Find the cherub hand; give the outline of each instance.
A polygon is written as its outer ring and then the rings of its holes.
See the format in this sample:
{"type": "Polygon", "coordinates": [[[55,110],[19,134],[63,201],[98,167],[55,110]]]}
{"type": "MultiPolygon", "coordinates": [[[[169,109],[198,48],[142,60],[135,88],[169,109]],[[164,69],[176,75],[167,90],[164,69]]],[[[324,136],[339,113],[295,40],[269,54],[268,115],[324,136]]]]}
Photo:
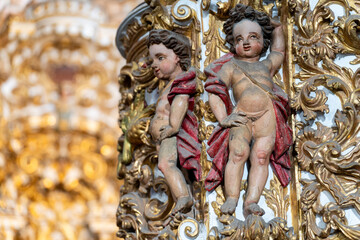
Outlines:
{"type": "Polygon", "coordinates": [[[166,138],[173,136],[177,134],[179,130],[178,130],[174,128],[169,125],[165,125],[160,128],[160,141],[161,141],[166,138]]]}
{"type": "Polygon", "coordinates": [[[240,111],[241,112],[234,112],[232,113],[223,120],[220,124],[221,126],[225,128],[234,127],[238,127],[242,125],[245,125],[248,121],[248,120],[245,113],[240,111]]]}

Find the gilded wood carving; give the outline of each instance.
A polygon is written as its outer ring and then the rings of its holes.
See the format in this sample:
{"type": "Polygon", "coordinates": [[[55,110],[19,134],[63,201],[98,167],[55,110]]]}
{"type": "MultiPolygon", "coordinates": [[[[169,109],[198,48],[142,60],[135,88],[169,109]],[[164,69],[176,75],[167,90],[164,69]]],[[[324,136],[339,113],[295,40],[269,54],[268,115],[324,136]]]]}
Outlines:
{"type": "Polygon", "coordinates": [[[359,192],[355,186],[359,179],[358,171],[359,133],[358,71],[354,72],[351,68],[341,66],[336,61],[340,55],[355,56],[349,64],[358,64],[358,44],[359,38],[356,33],[359,26],[358,6],[355,1],[318,1],[312,10],[307,1],[291,1],[288,6],[294,23],[292,51],[294,55],[294,62],[301,68],[295,75],[293,107],[304,115],[304,119],[296,122],[296,145],[297,159],[300,171],[312,173],[316,180],[300,179],[301,186],[298,190],[300,195],[300,207],[303,217],[304,238],[309,239],[359,239],[360,229],[357,225],[350,224],[345,213],[346,209],[354,209],[359,215],[359,192]],[[335,95],[341,104],[341,109],[337,109],[334,115],[332,124],[328,127],[317,120],[319,116],[330,111],[328,95],[335,95]],[[336,19],[333,10],[329,7],[333,2],[344,8],[344,15],[336,19]],[[333,200],[324,204],[320,200],[322,193],[330,194],[333,200]],[[322,227],[315,221],[318,216],[322,217],[322,227]],[[315,125],[311,124],[315,119],[315,125]]]}
{"type": "MultiPolygon", "coordinates": [[[[269,15],[279,17],[284,27],[286,48],[283,72],[274,76],[272,80],[290,95],[292,111],[291,125],[293,129],[295,143],[291,169],[292,183],[285,189],[276,177],[269,180],[269,184],[262,193],[268,211],[272,211],[272,218],[264,218],[255,215],[242,221],[238,216],[224,213],[221,207],[226,200],[222,186],[215,189],[215,199],[211,201],[204,188],[204,181],[212,166],[206,153],[207,144],[202,141],[200,160],[203,176],[199,182],[187,181],[194,199],[193,214],[171,214],[176,202],[166,181],[156,169],[158,158],[154,143],[149,136],[150,118],[154,115],[154,101],[149,100],[157,97],[156,92],[164,88],[166,83],[152,74],[149,60],[145,58],[148,54],[144,47],[146,37],[139,36],[153,29],[165,29],[184,34],[192,43],[192,65],[197,67],[198,94],[195,99],[194,111],[199,124],[199,141],[208,140],[215,127],[216,118],[204,93],[201,82],[207,82],[206,76],[200,70],[229,51],[221,27],[229,16],[229,12],[239,1],[212,2],[207,0],[182,2],[178,1],[150,1],[147,11],[136,21],[129,25],[124,43],[130,51],[126,56],[128,63],[121,71],[120,81],[125,87],[121,89],[122,97],[120,109],[124,137],[119,140],[120,159],[118,171],[119,177],[126,177],[117,214],[118,236],[133,239],[139,238],[180,239],[202,238],[213,239],[255,239],[260,237],[264,239],[358,239],[360,226],[349,222],[347,215],[350,208],[359,213],[358,191],[359,119],[358,71],[338,64],[338,56],[353,56],[349,64],[358,64],[359,60],[359,30],[358,4],[354,1],[318,1],[310,7],[309,1],[272,1],[268,4],[258,1],[240,1],[269,15]],[[344,15],[336,18],[330,5],[335,3],[344,8],[344,15]],[[318,121],[333,112],[333,124],[327,125],[318,121]],[[333,110],[329,99],[338,98],[342,108],[333,110]],[[321,197],[325,193],[333,198],[323,205],[321,197]],[[214,217],[222,226],[212,224],[214,217]],[[131,45],[132,41],[140,43],[136,47],[131,45]]],[[[239,184],[242,191],[249,187],[244,180],[239,184]]]]}

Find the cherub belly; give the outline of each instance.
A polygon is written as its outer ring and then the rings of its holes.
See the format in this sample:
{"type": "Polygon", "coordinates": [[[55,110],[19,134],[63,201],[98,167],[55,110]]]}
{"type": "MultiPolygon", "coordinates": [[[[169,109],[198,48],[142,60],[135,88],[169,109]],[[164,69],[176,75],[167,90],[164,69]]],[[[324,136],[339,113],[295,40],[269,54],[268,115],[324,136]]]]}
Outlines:
{"type": "Polygon", "coordinates": [[[157,112],[153,118],[150,123],[150,127],[149,131],[152,136],[154,141],[158,141],[158,140],[160,137],[160,128],[165,125],[169,125],[169,116],[168,116],[164,114],[159,114],[157,112]]]}
{"type": "Polygon", "coordinates": [[[163,94],[159,99],[156,106],[155,115],[152,119],[150,123],[149,131],[153,138],[153,140],[157,141],[160,137],[160,128],[165,125],[169,125],[170,109],[170,105],[167,98],[167,94],[163,94]]]}
{"type": "Polygon", "coordinates": [[[233,94],[235,95],[235,99],[237,103],[236,106],[236,110],[239,110],[250,113],[255,113],[262,112],[268,110],[273,107],[272,102],[268,94],[262,90],[256,87],[249,87],[241,92],[240,94],[233,94]]]}

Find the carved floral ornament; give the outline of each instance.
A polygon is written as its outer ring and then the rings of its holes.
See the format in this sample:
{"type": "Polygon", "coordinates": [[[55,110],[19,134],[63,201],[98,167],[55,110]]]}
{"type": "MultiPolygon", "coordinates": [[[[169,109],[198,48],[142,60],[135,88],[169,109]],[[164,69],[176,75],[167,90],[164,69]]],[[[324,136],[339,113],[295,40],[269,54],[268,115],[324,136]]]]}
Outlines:
{"type": "MultiPolygon", "coordinates": [[[[310,1],[276,1],[266,4],[261,1],[227,1],[214,3],[204,0],[200,1],[145,1],[143,13],[138,12],[133,21],[121,26],[118,31],[117,45],[125,48],[122,52],[128,63],[121,69],[119,80],[122,99],[119,106],[121,127],[125,135],[119,139],[119,153],[118,176],[125,179],[125,184],[121,189],[121,196],[117,214],[118,236],[130,239],[204,239],[267,239],[360,239],[360,227],[356,221],[360,213],[358,184],[359,180],[359,74],[356,66],[359,62],[359,29],[360,19],[358,2],[342,0],[332,1],[310,1]],[[152,29],[167,29],[186,35],[192,42],[193,50],[192,64],[197,67],[198,91],[195,107],[195,113],[199,122],[199,137],[202,142],[201,165],[204,177],[212,166],[206,154],[206,141],[213,130],[215,120],[201,86],[206,82],[206,77],[200,70],[228,51],[224,44],[224,35],[220,30],[230,11],[238,2],[250,5],[273,16],[279,16],[284,26],[287,45],[286,59],[281,73],[274,80],[290,95],[292,111],[291,125],[294,131],[294,145],[292,163],[292,183],[284,189],[275,177],[270,180],[263,193],[265,204],[272,212],[272,218],[266,220],[255,216],[242,221],[239,217],[222,215],[219,208],[225,200],[222,187],[216,188],[216,199],[211,199],[204,189],[203,181],[189,184],[195,200],[194,208],[187,216],[182,214],[170,215],[174,202],[166,183],[156,167],[157,157],[155,146],[148,133],[150,120],[154,113],[154,104],[149,104],[149,96],[156,96],[156,90],[164,87],[165,83],[153,76],[146,47],[146,33],[152,29]],[[343,14],[335,18],[334,4],[343,9],[343,14]],[[350,57],[346,67],[338,61],[343,56],[350,57]],[[333,109],[331,100],[340,103],[339,109],[333,109]],[[329,123],[321,120],[333,116],[329,123]],[[324,194],[329,197],[329,201],[323,201],[324,194]]],[[[241,189],[247,189],[245,180],[241,189]]]]}

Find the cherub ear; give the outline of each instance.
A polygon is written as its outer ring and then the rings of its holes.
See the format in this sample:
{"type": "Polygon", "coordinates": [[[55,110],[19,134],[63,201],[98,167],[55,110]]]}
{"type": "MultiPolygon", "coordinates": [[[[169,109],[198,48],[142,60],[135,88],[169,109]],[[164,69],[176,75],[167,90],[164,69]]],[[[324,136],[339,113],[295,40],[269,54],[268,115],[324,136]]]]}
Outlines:
{"type": "Polygon", "coordinates": [[[175,60],[176,64],[180,64],[180,59],[176,54],[176,56],[175,60]]]}

